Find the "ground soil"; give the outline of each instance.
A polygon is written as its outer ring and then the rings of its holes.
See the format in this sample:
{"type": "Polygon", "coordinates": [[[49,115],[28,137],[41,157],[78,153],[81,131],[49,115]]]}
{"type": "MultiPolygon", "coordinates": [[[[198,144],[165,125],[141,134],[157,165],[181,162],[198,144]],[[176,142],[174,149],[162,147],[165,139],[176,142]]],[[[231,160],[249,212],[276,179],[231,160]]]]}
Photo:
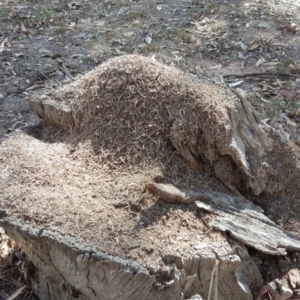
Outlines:
{"type": "MultiPolygon", "coordinates": [[[[45,127],[33,113],[27,101],[33,90],[54,89],[70,81],[71,76],[82,75],[113,56],[133,53],[149,56],[168,65],[174,65],[184,71],[196,74],[198,69],[204,69],[224,75],[271,71],[290,73],[289,64],[300,65],[299,41],[300,30],[292,24],[300,25],[300,1],[145,1],[114,0],[100,1],[1,1],[0,4],[0,204],[11,214],[42,227],[70,234],[98,244],[110,253],[137,260],[146,265],[159,264],[164,253],[176,253],[185,256],[196,254],[199,240],[206,242],[213,248],[214,243],[224,238],[220,233],[209,231],[205,220],[210,216],[192,206],[169,205],[143,192],[143,185],[150,180],[168,182],[192,189],[211,190],[229,192],[223,185],[211,176],[209,170],[193,171],[174,154],[169,160],[177,160],[182,169],[181,179],[173,175],[171,166],[164,174],[159,168],[149,165],[139,169],[132,169],[130,173],[98,162],[93,155],[93,149],[88,153],[89,143],[75,146],[70,144],[61,129],[45,127]],[[254,66],[261,57],[271,64],[254,66]],[[145,43],[145,38],[152,36],[151,44],[145,43]]],[[[250,198],[265,207],[267,215],[287,229],[300,232],[299,199],[269,198],[261,196],[250,198]]],[[[288,77],[276,77],[284,87],[297,89],[299,79],[288,77]]],[[[261,81],[254,77],[243,84],[242,89],[253,92],[261,81]]],[[[292,108],[297,111],[299,105],[296,97],[292,108]]],[[[277,82],[275,77],[267,83],[277,82]]],[[[264,101],[257,104],[264,108],[264,101]]]]}

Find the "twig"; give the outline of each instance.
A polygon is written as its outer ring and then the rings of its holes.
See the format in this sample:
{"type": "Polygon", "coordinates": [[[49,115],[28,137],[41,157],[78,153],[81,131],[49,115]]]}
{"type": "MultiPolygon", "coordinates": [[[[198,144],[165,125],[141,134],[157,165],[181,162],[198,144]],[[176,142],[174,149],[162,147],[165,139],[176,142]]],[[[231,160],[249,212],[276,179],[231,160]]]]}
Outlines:
{"type": "MultiPolygon", "coordinates": [[[[9,283],[16,286],[17,287],[22,287],[24,284],[16,280],[15,280],[12,278],[1,276],[0,275],[0,279],[9,283]]],[[[26,285],[26,287],[30,289],[30,287],[26,285]]]]}
{"type": "Polygon", "coordinates": [[[246,68],[244,66],[246,61],[249,57],[249,55],[244,59],[243,59],[241,67],[242,70],[246,68]]]}
{"type": "Polygon", "coordinates": [[[211,273],[210,287],[209,288],[208,300],[211,300],[211,296],[213,284],[214,278],[215,277],[216,281],[215,279],[215,284],[214,288],[215,292],[215,300],[217,300],[217,296],[218,282],[217,278],[216,278],[218,274],[218,267],[219,261],[217,260],[216,259],[215,264],[211,273]],[[216,272],[216,276],[215,274],[216,272]]]}
{"type": "Polygon", "coordinates": [[[72,82],[74,79],[74,78],[69,71],[62,61],[63,60],[58,59],[57,61],[59,65],[59,69],[64,72],[64,73],[72,82]]]}
{"type": "Polygon", "coordinates": [[[200,54],[201,68],[204,69],[205,68],[203,62],[202,55],[200,51],[199,55],[200,54]]]}
{"type": "Polygon", "coordinates": [[[218,266],[219,262],[217,259],[215,264],[216,264],[215,280],[215,296],[214,294],[215,298],[214,296],[215,300],[219,299],[218,298],[218,266]]]}
{"type": "Polygon", "coordinates": [[[13,292],[7,299],[7,300],[11,300],[15,299],[18,295],[22,293],[22,292],[27,286],[28,285],[24,285],[20,287],[13,292]]]}
{"type": "Polygon", "coordinates": [[[238,74],[233,74],[223,75],[224,78],[236,77],[237,78],[242,78],[250,76],[264,77],[279,76],[284,76],[289,77],[300,78],[300,76],[292,74],[284,73],[271,72],[267,72],[265,73],[256,73],[238,74]]]}

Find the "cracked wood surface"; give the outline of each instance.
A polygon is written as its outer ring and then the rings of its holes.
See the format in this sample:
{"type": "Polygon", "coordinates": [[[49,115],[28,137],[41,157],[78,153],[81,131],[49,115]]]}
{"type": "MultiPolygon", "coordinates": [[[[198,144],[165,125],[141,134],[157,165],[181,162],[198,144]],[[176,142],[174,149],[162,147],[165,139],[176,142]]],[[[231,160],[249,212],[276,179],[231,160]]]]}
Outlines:
{"type": "Polygon", "coordinates": [[[27,261],[31,261],[34,270],[30,279],[34,290],[40,299],[59,299],[124,300],[156,300],[175,299],[182,300],[187,299],[196,294],[207,297],[209,288],[211,271],[217,258],[219,262],[219,270],[218,299],[223,300],[253,299],[249,287],[259,288],[262,284],[262,279],[255,265],[246,250],[242,250],[238,246],[235,250],[227,243],[221,243],[212,250],[210,245],[199,245],[199,255],[184,259],[178,256],[165,254],[162,257],[165,267],[156,270],[154,274],[150,272],[141,264],[110,255],[103,250],[95,247],[86,242],[76,241],[73,237],[36,228],[29,225],[22,224],[15,219],[6,217],[0,220],[0,224],[11,237],[19,242],[26,256],[27,261]]]}

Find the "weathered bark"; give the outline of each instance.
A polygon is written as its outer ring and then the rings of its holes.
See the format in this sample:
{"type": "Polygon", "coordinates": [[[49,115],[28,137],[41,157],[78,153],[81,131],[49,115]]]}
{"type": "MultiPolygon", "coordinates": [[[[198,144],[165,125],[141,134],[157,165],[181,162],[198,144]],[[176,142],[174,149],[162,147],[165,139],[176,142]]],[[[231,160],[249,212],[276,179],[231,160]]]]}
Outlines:
{"type": "Polygon", "coordinates": [[[0,219],[0,224],[5,230],[8,235],[19,243],[26,255],[27,265],[31,269],[25,271],[37,296],[44,300],[66,299],[145,300],[186,299],[195,294],[199,294],[203,297],[207,298],[210,282],[210,275],[217,258],[219,262],[218,269],[219,276],[218,287],[218,300],[252,299],[251,289],[258,290],[262,284],[262,280],[256,266],[245,250],[238,247],[234,250],[227,244],[221,244],[212,251],[209,246],[199,249],[199,256],[184,259],[178,256],[165,254],[162,258],[167,268],[159,269],[150,275],[147,269],[138,263],[109,255],[104,251],[85,242],[79,241],[71,237],[46,230],[34,229],[29,225],[24,225],[11,218],[0,219]]]}
{"type": "Polygon", "coordinates": [[[223,193],[215,192],[205,192],[185,190],[180,190],[171,185],[154,183],[146,183],[145,190],[163,199],[168,202],[179,203],[185,204],[195,202],[197,207],[215,214],[208,223],[212,228],[225,232],[230,232],[233,237],[241,242],[254,248],[264,253],[272,255],[285,255],[287,250],[291,250],[300,251],[300,241],[297,234],[287,232],[278,226],[264,215],[262,209],[252,203],[242,196],[231,196],[223,193]]]}
{"type": "Polygon", "coordinates": [[[32,108],[37,115],[39,117],[45,119],[46,122],[50,125],[58,126],[60,124],[65,123],[69,125],[73,125],[73,123],[72,110],[68,106],[61,104],[59,104],[51,99],[45,95],[43,95],[38,99],[40,100],[30,99],[30,103],[32,108]]]}

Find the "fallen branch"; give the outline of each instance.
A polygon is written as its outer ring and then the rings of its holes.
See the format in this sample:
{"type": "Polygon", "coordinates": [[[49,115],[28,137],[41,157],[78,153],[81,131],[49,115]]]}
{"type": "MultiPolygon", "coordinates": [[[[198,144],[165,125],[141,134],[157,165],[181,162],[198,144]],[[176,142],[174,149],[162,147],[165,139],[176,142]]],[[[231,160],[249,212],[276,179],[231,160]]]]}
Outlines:
{"type": "Polygon", "coordinates": [[[264,73],[259,72],[257,73],[238,74],[233,74],[223,75],[224,78],[228,78],[232,77],[239,78],[244,78],[249,76],[264,77],[281,76],[289,77],[300,78],[300,76],[292,74],[285,73],[269,72],[264,73]]]}

